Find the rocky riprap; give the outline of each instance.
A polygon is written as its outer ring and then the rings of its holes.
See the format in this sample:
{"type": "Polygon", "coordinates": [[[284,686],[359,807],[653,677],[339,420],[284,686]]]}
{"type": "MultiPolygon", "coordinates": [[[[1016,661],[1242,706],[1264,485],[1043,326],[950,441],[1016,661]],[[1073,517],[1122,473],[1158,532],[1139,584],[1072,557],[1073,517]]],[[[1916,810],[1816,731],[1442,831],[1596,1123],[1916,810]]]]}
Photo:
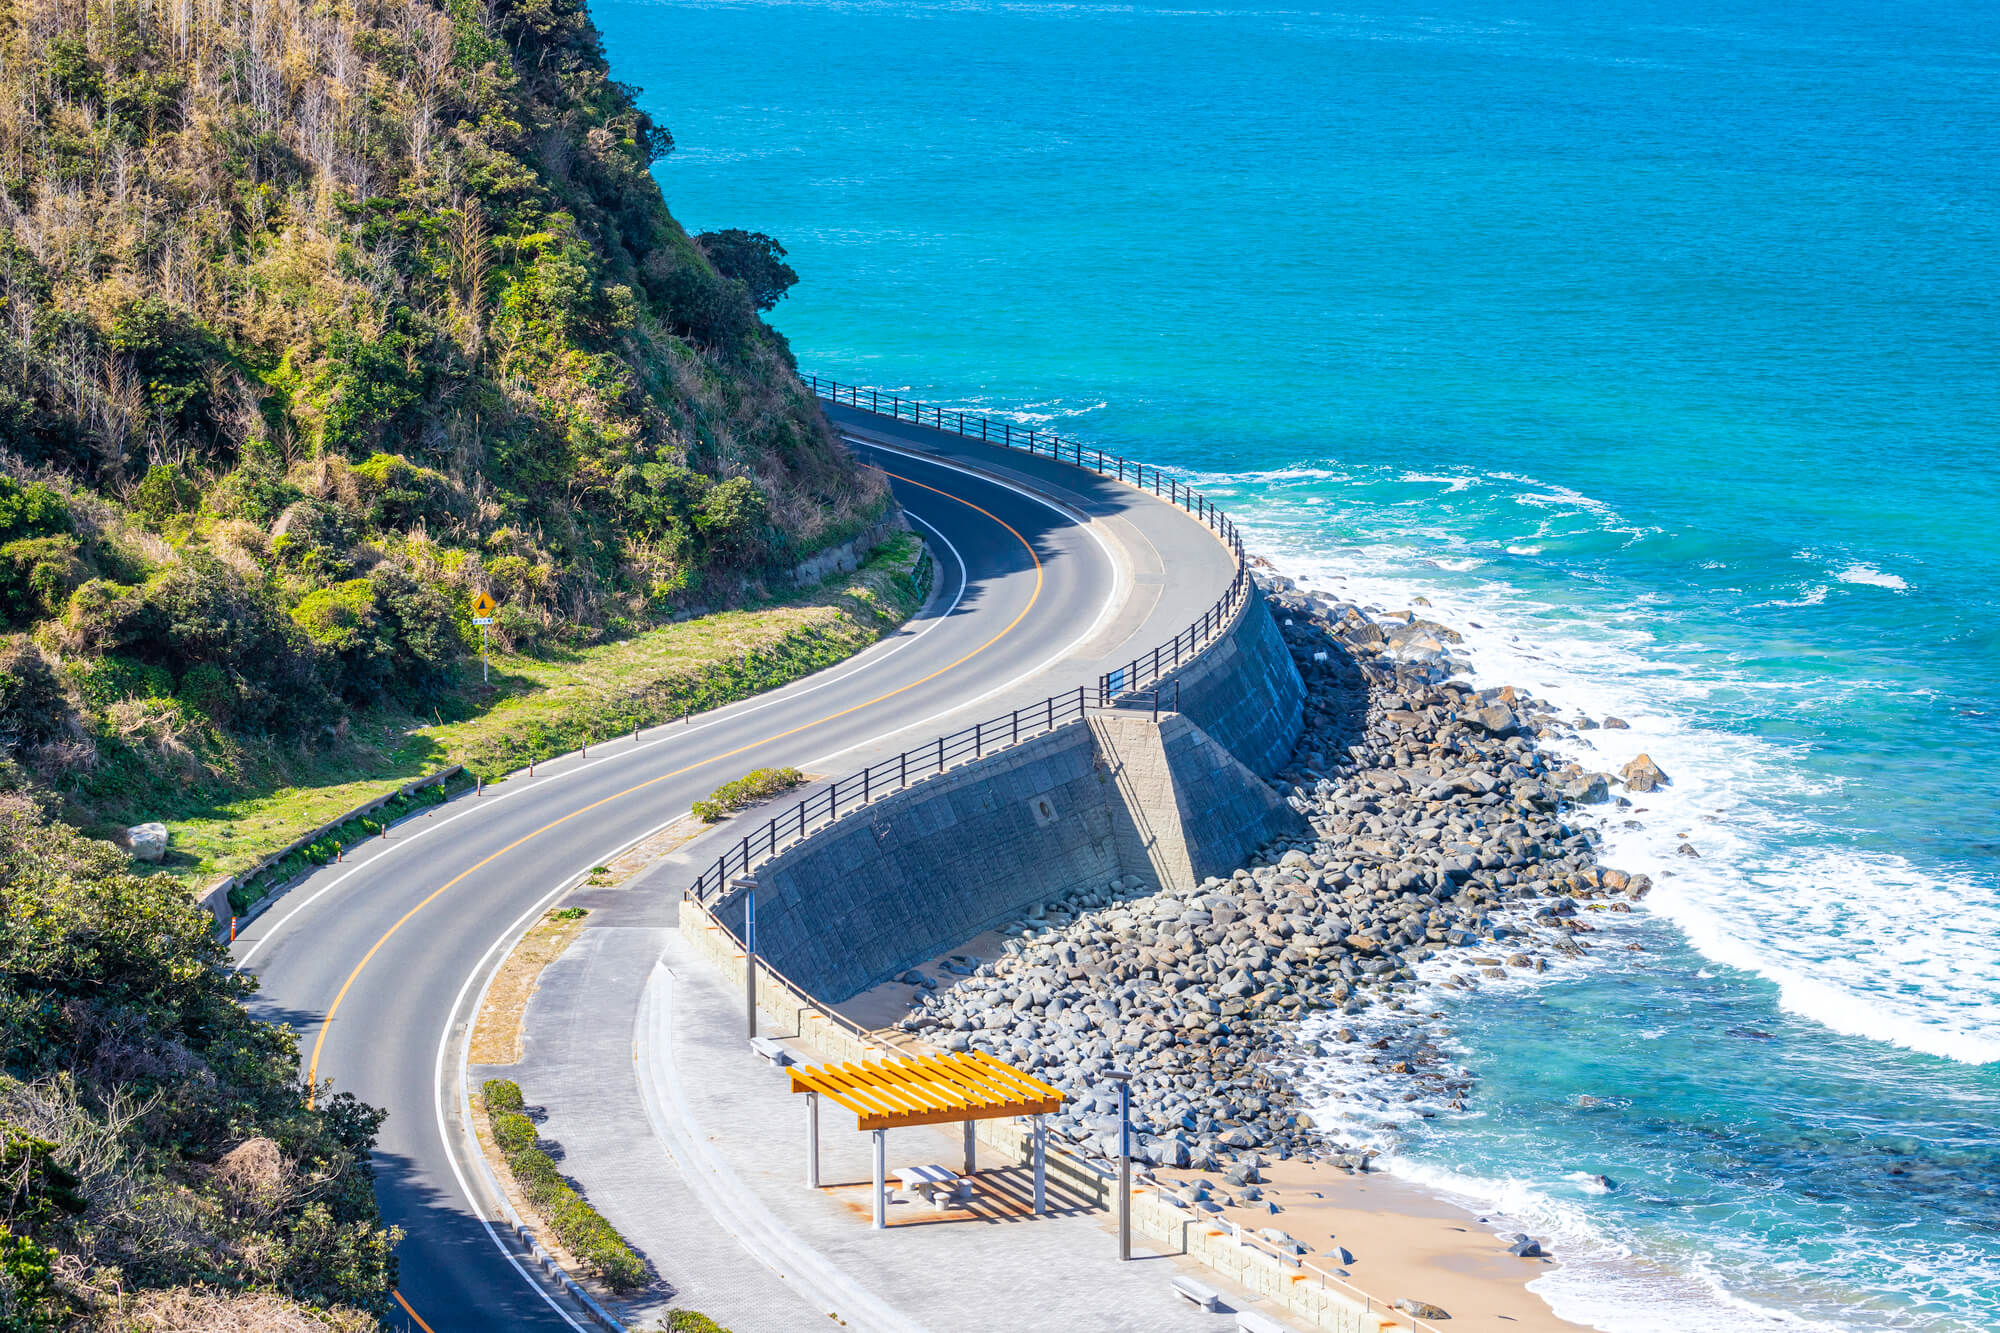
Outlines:
{"type": "MultiPolygon", "coordinates": [[[[1556,761],[1536,744],[1571,730],[1548,705],[1512,688],[1477,692],[1453,677],[1459,633],[1409,612],[1385,613],[1304,592],[1283,576],[1258,576],[1308,689],[1304,733],[1289,768],[1274,781],[1312,831],[1266,848],[1229,878],[1158,890],[1134,877],[1040,905],[1008,928],[1003,954],[988,964],[948,960],[949,988],[919,973],[905,1030],[946,1049],[983,1050],[1036,1072],[1073,1098],[1050,1128],[1096,1156],[1116,1154],[1115,1069],[1130,1070],[1138,1153],[1155,1166],[1225,1171],[1253,1188],[1265,1156],[1317,1158],[1364,1170],[1371,1151],[1334,1142],[1301,1112],[1292,1071],[1320,1045],[1301,1030],[1307,1014],[1337,1010],[1325,1041],[1356,1042],[1341,1016],[1400,1009],[1423,960],[1464,949],[1480,976],[1543,969],[1550,954],[1581,952],[1591,910],[1624,910],[1650,883],[1596,865],[1592,834],[1566,814],[1569,806],[1614,800],[1621,779],[1556,761]]],[[[1411,1023],[1358,1045],[1362,1062],[1403,1075],[1447,1103],[1464,1092],[1421,1025],[1411,1023]]],[[[1647,760],[1632,787],[1668,780],[1647,760]]]]}

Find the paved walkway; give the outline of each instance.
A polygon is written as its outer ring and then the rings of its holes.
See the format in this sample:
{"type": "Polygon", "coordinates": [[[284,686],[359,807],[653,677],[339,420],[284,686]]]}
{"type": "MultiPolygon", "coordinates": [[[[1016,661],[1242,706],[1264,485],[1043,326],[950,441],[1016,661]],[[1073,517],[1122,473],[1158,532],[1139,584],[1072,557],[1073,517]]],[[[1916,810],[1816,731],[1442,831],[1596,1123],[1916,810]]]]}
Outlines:
{"type": "MultiPolygon", "coordinates": [[[[804,1098],[791,1095],[784,1074],[749,1052],[741,1034],[740,1000],[665,927],[591,928],[545,974],[529,1009],[527,1059],[510,1070],[530,1102],[546,1107],[545,1135],[565,1146],[564,1168],[611,1221],[655,1263],[674,1303],[701,1310],[737,1333],[779,1333],[825,1325],[829,1312],[854,1330],[1012,1333],[1035,1326],[1107,1333],[1232,1329],[1231,1315],[1204,1313],[1173,1295],[1168,1282],[1182,1270],[1214,1283],[1214,1275],[1177,1257],[1151,1257],[1120,1265],[1108,1220],[1052,1189],[1050,1216],[1031,1218],[1026,1170],[987,1159],[971,1214],[941,1213],[913,1201],[892,1206],[888,1231],[869,1228],[869,1140],[837,1106],[821,1106],[822,1191],[804,1186],[804,1098]]],[[[960,1135],[955,1126],[898,1131],[889,1137],[889,1166],[958,1162],[960,1135]]]]}

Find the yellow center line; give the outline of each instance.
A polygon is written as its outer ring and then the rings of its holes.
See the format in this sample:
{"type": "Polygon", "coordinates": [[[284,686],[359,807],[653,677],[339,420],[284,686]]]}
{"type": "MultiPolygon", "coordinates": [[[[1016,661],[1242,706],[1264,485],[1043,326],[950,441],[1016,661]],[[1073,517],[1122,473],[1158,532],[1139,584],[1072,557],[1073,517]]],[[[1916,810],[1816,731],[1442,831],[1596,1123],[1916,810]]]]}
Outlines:
{"type": "Polygon", "coordinates": [[[424,1333],[434,1333],[434,1331],[412,1307],[399,1290],[392,1288],[391,1293],[395,1300],[424,1333]]]}
{"type": "Polygon", "coordinates": [[[568,813],[493,852],[436,889],[397,920],[367,952],[341,985],[322,1021],[312,1052],[308,1080],[308,1107],[314,1104],[318,1067],[328,1031],[347,993],[379,950],[410,919],[439,896],[495,860],[527,842],[583,814],[667,780],[826,723],[894,697],[951,671],[985,650],[1014,630],[1037,602],[1044,583],[1044,568],[1027,540],[1016,529],[987,510],[961,498],[893,473],[884,474],[953,500],[986,516],[1014,536],[1023,545],[1035,567],[1035,586],[1027,603],[1008,625],[984,643],[944,667],[879,696],[650,779],[568,813]]]}

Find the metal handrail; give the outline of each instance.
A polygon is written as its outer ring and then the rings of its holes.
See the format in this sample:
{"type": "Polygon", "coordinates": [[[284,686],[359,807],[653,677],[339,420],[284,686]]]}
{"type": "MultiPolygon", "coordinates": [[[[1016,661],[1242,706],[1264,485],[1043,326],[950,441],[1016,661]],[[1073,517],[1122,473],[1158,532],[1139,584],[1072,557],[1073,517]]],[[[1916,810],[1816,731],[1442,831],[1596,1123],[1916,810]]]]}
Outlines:
{"type": "Polygon", "coordinates": [[[728,885],[728,880],[838,819],[843,811],[853,812],[916,781],[941,774],[956,764],[974,760],[1083,719],[1092,708],[1084,685],[1071,691],[952,732],[837,779],[750,832],[719,856],[687,890],[687,895],[705,904],[728,885]]]}
{"type": "Polygon", "coordinates": [[[1243,602],[1250,583],[1242,538],[1231,518],[1204,495],[1165,474],[1156,466],[1129,459],[1040,429],[1018,429],[1013,423],[908,399],[896,394],[841,383],[806,373],[800,379],[820,398],[924,426],[1063,462],[1144,489],[1187,510],[1213,530],[1232,553],[1237,570],[1227,591],[1204,615],[1168,642],[1099,677],[1099,703],[1106,706],[1118,697],[1147,688],[1194,657],[1223,630],[1243,602]]]}
{"type": "Polygon", "coordinates": [[[808,375],[801,379],[821,398],[1064,462],[1146,490],[1189,511],[1219,536],[1234,557],[1235,575],[1220,600],[1168,642],[1099,677],[1094,704],[1085,686],[954,732],[835,780],[748,834],[724,851],[684,893],[705,906],[721,894],[731,879],[876,798],[966,762],[1083,719],[1089,711],[1139,702],[1150,685],[1153,714],[1160,710],[1162,678],[1193,659],[1224,631],[1245,600],[1250,584],[1247,559],[1237,526],[1207,497],[1153,467],[1045,431],[1016,429],[1012,424],[808,375]]]}

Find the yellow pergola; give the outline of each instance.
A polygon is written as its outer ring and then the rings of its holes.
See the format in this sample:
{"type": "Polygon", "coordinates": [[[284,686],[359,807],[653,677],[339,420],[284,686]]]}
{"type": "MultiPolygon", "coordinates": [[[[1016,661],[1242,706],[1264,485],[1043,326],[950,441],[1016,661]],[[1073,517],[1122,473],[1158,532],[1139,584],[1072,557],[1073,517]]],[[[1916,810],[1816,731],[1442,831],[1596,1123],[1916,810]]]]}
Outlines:
{"type": "Polygon", "coordinates": [[[818,1102],[822,1095],[856,1114],[859,1128],[874,1135],[874,1227],[886,1227],[886,1133],[891,1128],[963,1122],[965,1172],[975,1172],[974,1120],[1018,1116],[1033,1117],[1034,1213],[1045,1211],[1046,1115],[1060,1110],[1065,1097],[1059,1090],[1010,1065],[979,1052],[790,1067],[791,1092],[808,1094],[808,1185],[819,1187],[818,1102]]]}

